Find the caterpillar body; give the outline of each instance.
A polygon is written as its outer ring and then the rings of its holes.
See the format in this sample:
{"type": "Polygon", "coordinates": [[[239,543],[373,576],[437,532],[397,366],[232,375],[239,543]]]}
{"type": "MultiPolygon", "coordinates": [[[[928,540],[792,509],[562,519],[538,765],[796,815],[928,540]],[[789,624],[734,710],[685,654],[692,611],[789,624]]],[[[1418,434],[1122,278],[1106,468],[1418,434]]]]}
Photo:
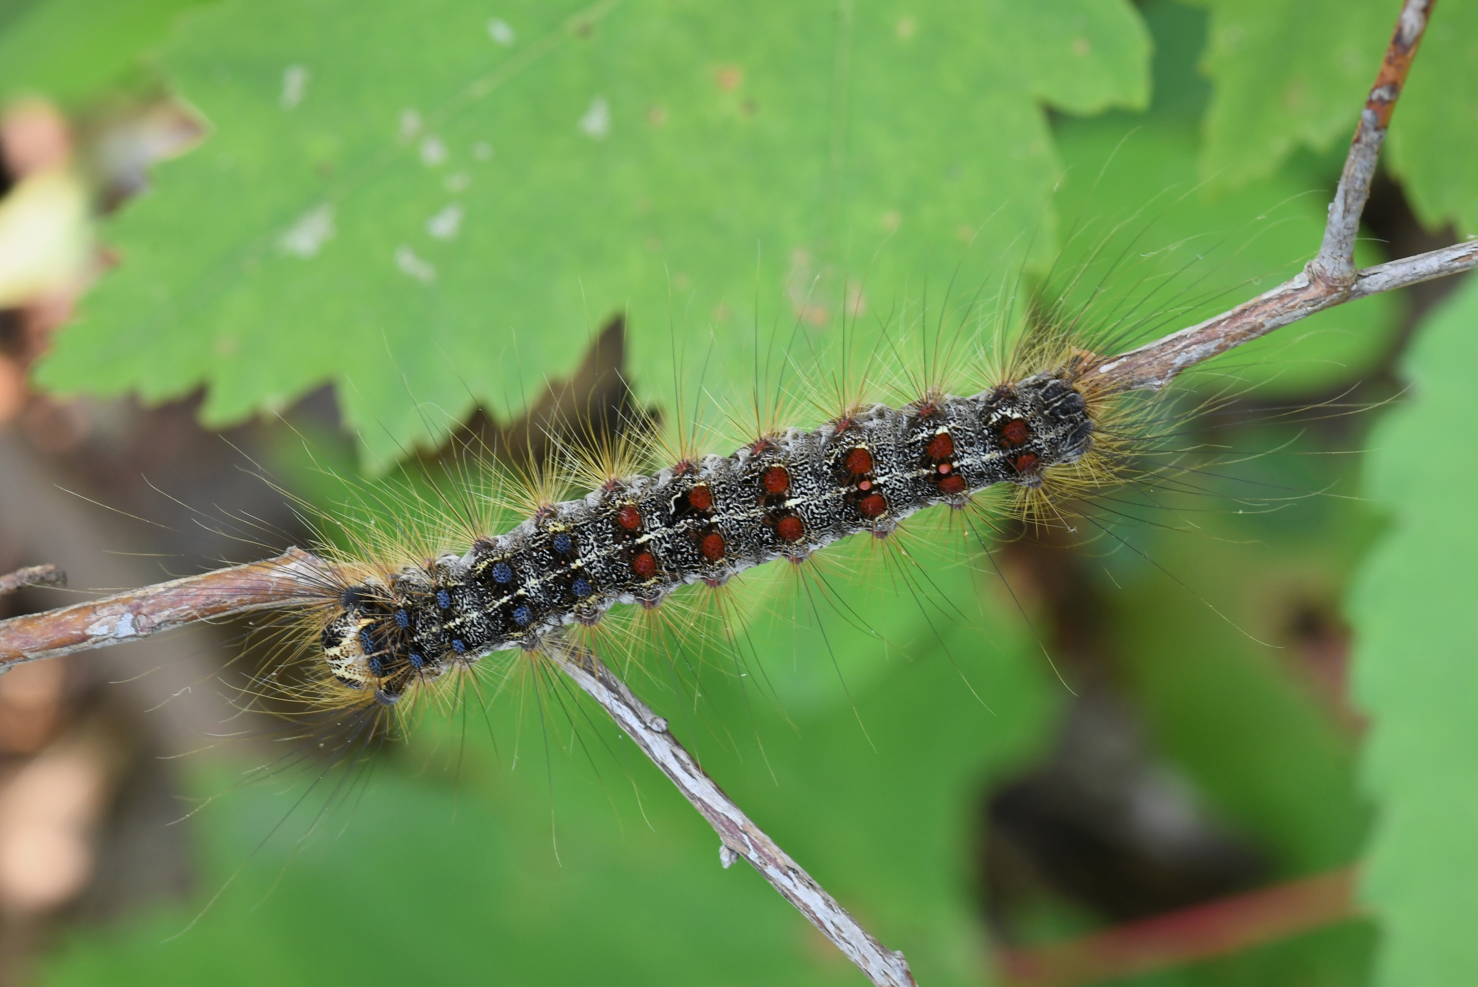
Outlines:
{"type": "Polygon", "coordinates": [[[544,636],[567,624],[593,625],[616,603],[653,607],[684,584],[719,586],[749,568],[784,558],[798,563],[828,545],[854,535],[889,536],[906,517],[937,504],[963,509],[980,492],[1002,483],[1035,491],[1053,468],[1081,463],[1092,454],[1104,397],[1082,382],[1088,362],[1081,352],[1052,369],[1018,377],[964,398],[935,393],[898,408],[883,404],[860,407],[812,430],[795,428],[759,438],[731,455],[687,459],[650,475],[612,477],[580,499],[544,505],[506,534],[478,538],[467,550],[375,572],[339,589],[325,616],[319,640],[323,670],[348,699],[392,705],[409,691],[502,648],[537,651],[544,636]]]}

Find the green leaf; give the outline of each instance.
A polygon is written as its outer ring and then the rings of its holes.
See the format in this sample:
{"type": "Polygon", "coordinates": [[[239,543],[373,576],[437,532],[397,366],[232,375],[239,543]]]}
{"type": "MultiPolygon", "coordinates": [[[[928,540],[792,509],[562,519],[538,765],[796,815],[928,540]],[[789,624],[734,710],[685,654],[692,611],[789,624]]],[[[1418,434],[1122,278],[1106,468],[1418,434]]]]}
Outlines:
{"type": "MultiPolygon", "coordinates": [[[[1350,139],[1392,33],[1400,6],[1387,0],[1315,0],[1293,4],[1277,0],[1192,0],[1212,11],[1210,41],[1202,66],[1215,85],[1206,120],[1201,172],[1221,187],[1236,187],[1273,173],[1297,146],[1326,151],[1350,139]]],[[[1390,161],[1424,223],[1432,227],[1455,221],[1467,230],[1478,230],[1478,173],[1466,165],[1478,154],[1478,72],[1478,7],[1468,2],[1437,5],[1392,122],[1390,161]]]]}
{"type": "Polygon", "coordinates": [[[138,67],[140,57],[162,42],[179,13],[205,0],[38,0],[13,13],[0,6],[0,98],[37,93],[65,103],[77,103],[94,96],[138,67]]]}
{"type": "Polygon", "coordinates": [[[1478,4],[1458,2],[1436,7],[1392,121],[1388,139],[1392,169],[1400,176],[1418,218],[1431,229],[1452,222],[1467,233],[1478,233],[1478,177],[1471,163],[1478,158],[1478,40],[1478,4]]]}
{"type": "Polygon", "coordinates": [[[1383,0],[1320,0],[1291,4],[1275,0],[1198,0],[1211,11],[1210,37],[1201,67],[1215,83],[1205,125],[1202,172],[1224,186],[1238,186],[1274,172],[1297,146],[1325,150],[1340,140],[1349,140],[1395,23],[1396,7],[1383,0]]]}
{"type": "Polygon", "coordinates": [[[963,256],[1008,265],[1042,225],[1057,167],[1042,102],[1084,113],[1147,100],[1148,35],[1128,0],[1055,0],[1030,5],[957,1],[915,9],[812,2],[772,5],[633,2],[554,10],[547,4],[442,0],[410,7],[384,0],[237,0],[188,19],[161,63],[172,83],[208,119],[214,135],[197,152],[159,168],[156,191],[131,205],[107,234],[123,258],[38,372],[44,387],[170,399],[206,384],[205,421],[217,425],[280,406],[330,380],[372,463],[397,459],[407,444],[435,436],[476,402],[509,417],[580,360],[593,326],[623,308],[630,314],[630,366],[640,390],[668,395],[675,374],[670,357],[711,366],[704,385],[727,395],[749,393],[756,337],[833,317],[850,275],[861,278],[871,311],[897,311],[920,285],[946,283],[963,256]]]}
{"type": "Polygon", "coordinates": [[[1358,634],[1355,661],[1357,695],[1373,719],[1362,766],[1365,785],[1379,799],[1380,811],[1363,884],[1363,896],[1383,924],[1380,982],[1405,987],[1467,983],[1478,979],[1478,946],[1468,918],[1478,910],[1478,687],[1478,611],[1472,603],[1478,580],[1478,520],[1472,508],[1472,491],[1478,488],[1478,418],[1472,411],[1472,371],[1478,364],[1478,281],[1470,278],[1459,294],[1431,316],[1402,365],[1412,398],[1382,422],[1370,441],[1366,493],[1392,511],[1391,532],[1367,560],[1348,609],[1358,634]]]}

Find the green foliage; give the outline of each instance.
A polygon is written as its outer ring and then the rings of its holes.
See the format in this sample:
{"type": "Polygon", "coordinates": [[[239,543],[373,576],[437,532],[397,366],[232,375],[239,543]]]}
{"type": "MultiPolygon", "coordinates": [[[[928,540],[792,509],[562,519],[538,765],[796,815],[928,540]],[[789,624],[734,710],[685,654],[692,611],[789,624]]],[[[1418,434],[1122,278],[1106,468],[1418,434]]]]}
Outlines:
{"type": "Polygon", "coordinates": [[[107,234],[124,258],[38,373],[45,387],[166,399],[208,385],[204,419],[221,424],[286,403],[329,380],[372,461],[385,464],[478,404],[515,416],[547,380],[576,366],[594,325],[624,308],[632,320],[631,376],[651,394],[671,389],[673,349],[722,369],[707,381],[730,397],[748,393],[756,325],[822,318],[846,274],[867,275],[867,293],[894,305],[911,277],[945,283],[964,251],[959,232],[982,229],[973,253],[1010,266],[1042,219],[1057,167],[1042,102],[1080,113],[1146,101],[1148,36],[1128,2],[954,3],[912,13],[818,2],[765,7],[638,3],[556,11],[546,4],[507,5],[492,28],[484,5],[454,0],[411,6],[350,0],[229,2],[187,20],[161,59],[165,73],[215,130],[202,150],[159,169],[159,192],[131,205],[107,234]]]}
{"type": "Polygon", "coordinates": [[[1420,221],[1434,228],[1451,222],[1468,234],[1478,233],[1478,176],[1471,164],[1478,152],[1478,75],[1473,69],[1478,63],[1478,4],[1460,2],[1437,7],[1391,127],[1389,139],[1392,168],[1400,178],[1420,221]]]}
{"type": "Polygon", "coordinates": [[[0,4],[0,98],[39,93],[66,103],[80,105],[138,70],[140,57],[162,42],[176,17],[183,11],[200,4],[203,0],[48,0],[44,2],[0,4]]]}
{"type": "Polygon", "coordinates": [[[1472,372],[1478,364],[1478,280],[1470,279],[1460,294],[1432,316],[1402,366],[1412,390],[1410,402],[1389,416],[1372,437],[1366,489],[1369,496],[1391,510],[1391,529],[1366,562],[1348,610],[1359,635],[1356,651],[1357,692],[1373,721],[1366,747],[1364,781],[1383,807],[1369,852],[1363,895],[1382,921],[1384,947],[1379,962],[1380,982],[1405,987],[1471,982],[1478,974],[1478,947],[1467,919],[1478,906],[1478,720],[1473,711],[1478,690],[1478,617],[1471,598],[1478,581],[1478,524],[1472,508],[1472,492],[1478,485],[1478,419],[1472,412],[1472,372]]]}
{"type": "MultiPolygon", "coordinates": [[[[594,706],[573,714],[580,739],[569,742],[565,694],[547,694],[546,738],[526,694],[514,688],[481,717],[426,731],[301,847],[284,838],[251,855],[299,794],[253,785],[208,812],[204,900],[246,859],[245,871],[191,932],[165,943],[193,914],[176,908],[111,934],[79,936],[58,953],[43,979],[49,984],[494,982],[540,984],[857,983],[856,971],[746,865],[720,869],[717,837],[594,706]],[[523,721],[521,744],[509,726],[523,721]]],[[[662,689],[669,679],[659,658],[631,680],[684,735],[710,772],[793,856],[895,947],[904,949],[922,983],[976,983],[982,962],[971,895],[972,812],[979,784],[1012,769],[1038,745],[1060,692],[1021,633],[985,609],[969,627],[945,624],[946,655],[923,613],[902,606],[891,653],[833,615],[827,623],[832,646],[856,669],[883,666],[848,697],[797,711],[775,705],[773,694],[794,694],[792,656],[773,647],[739,680],[720,654],[703,671],[702,703],[662,689]],[[959,681],[963,671],[996,712],[988,712],[959,681]]],[[[971,575],[959,567],[943,576],[943,590],[970,595],[971,575]]],[[[756,635],[767,643],[789,634],[790,617],[778,615],[756,635]]],[[[232,778],[197,778],[202,793],[220,791],[232,778]]],[[[314,820],[311,807],[292,819],[292,830],[314,820]]],[[[795,656],[806,664],[827,661],[809,649],[795,656]]]]}
{"type": "Polygon", "coordinates": [[[1239,185],[1274,172],[1299,145],[1322,150],[1349,139],[1395,23],[1396,5],[1378,0],[1337,0],[1292,4],[1271,0],[1201,0],[1211,13],[1208,45],[1201,64],[1214,83],[1214,94],[1206,114],[1202,172],[1225,185],[1239,185]]]}
{"type": "MultiPolygon", "coordinates": [[[[1349,140],[1393,29],[1400,4],[1383,0],[1322,0],[1292,4],[1278,0],[1193,0],[1211,10],[1210,43],[1202,64],[1216,86],[1206,117],[1201,171],[1217,185],[1232,187],[1272,174],[1298,146],[1323,151],[1349,140]]],[[[1478,6],[1459,2],[1437,7],[1390,128],[1391,162],[1422,221],[1434,226],[1453,221],[1469,231],[1478,230],[1478,174],[1468,165],[1478,153],[1478,129],[1472,126],[1478,102],[1478,6]]]]}

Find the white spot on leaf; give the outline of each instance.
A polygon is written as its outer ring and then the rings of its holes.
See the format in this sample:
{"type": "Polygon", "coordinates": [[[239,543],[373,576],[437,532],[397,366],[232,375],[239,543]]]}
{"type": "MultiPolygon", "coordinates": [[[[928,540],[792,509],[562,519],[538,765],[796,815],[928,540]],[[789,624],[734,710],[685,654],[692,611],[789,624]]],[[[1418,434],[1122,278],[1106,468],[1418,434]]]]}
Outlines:
{"type": "Polygon", "coordinates": [[[279,101],[282,108],[289,111],[297,107],[304,99],[311,74],[309,69],[302,65],[290,65],[284,70],[279,101]]]}
{"type": "Polygon", "coordinates": [[[493,156],[493,148],[487,141],[479,141],[474,146],[472,150],[473,155],[476,160],[483,161],[490,160],[493,156]]]}
{"type": "Polygon", "coordinates": [[[490,37],[499,44],[505,46],[511,46],[516,39],[515,33],[508,23],[498,18],[492,18],[487,23],[487,29],[490,37]]]}
{"type": "Polygon", "coordinates": [[[430,167],[437,167],[446,161],[448,154],[446,146],[440,138],[433,135],[424,139],[420,146],[420,157],[423,163],[430,167]]]}
{"type": "Polygon", "coordinates": [[[609,105],[603,96],[595,96],[586,112],[579,121],[579,129],[588,136],[597,140],[603,139],[609,134],[611,121],[609,105]]]}
{"type": "Polygon", "coordinates": [[[396,248],[394,256],[397,267],[402,272],[424,284],[428,284],[434,281],[436,277],[436,271],[433,265],[417,256],[413,250],[407,245],[401,245],[396,248]]]}
{"type": "Polygon", "coordinates": [[[452,203],[428,219],[426,226],[427,233],[437,239],[448,241],[455,238],[459,230],[464,213],[461,203],[452,203]]]}
{"type": "Polygon", "coordinates": [[[447,176],[443,183],[444,187],[447,191],[456,193],[464,191],[471,185],[471,178],[469,174],[463,171],[459,171],[447,176]]]}
{"type": "Polygon", "coordinates": [[[316,257],[324,244],[335,235],[333,206],[326,203],[312,210],[300,218],[279,238],[278,245],[283,252],[305,259],[316,257]]]}
{"type": "Polygon", "coordinates": [[[420,131],[422,127],[422,119],[419,113],[413,109],[406,109],[401,112],[399,119],[399,136],[401,140],[407,142],[413,139],[420,131]]]}

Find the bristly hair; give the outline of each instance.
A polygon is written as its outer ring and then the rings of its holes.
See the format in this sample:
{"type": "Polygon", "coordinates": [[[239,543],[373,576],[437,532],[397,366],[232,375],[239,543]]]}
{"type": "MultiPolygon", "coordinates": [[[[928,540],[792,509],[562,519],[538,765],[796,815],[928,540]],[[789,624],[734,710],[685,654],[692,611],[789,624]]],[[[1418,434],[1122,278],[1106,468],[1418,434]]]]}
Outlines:
{"type": "Polygon", "coordinates": [[[668,414],[628,409],[613,419],[575,410],[543,426],[543,455],[466,441],[430,470],[368,485],[346,481],[346,502],[315,519],[335,576],[319,601],[276,636],[278,655],[257,690],[283,694],[302,711],[360,710],[395,731],[427,710],[452,707],[470,692],[493,695],[514,681],[537,680],[544,637],[574,633],[630,664],[649,641],[665,641],[658,650],[703,650],[704,641],[732,641],[776,592],[736,595],[737,576],[751,566],[781,559],[799,579],[854,578],[829,563],[828,545],[851,534],[871,533],[865,557],[897,570],[900,583],[922,587],[918,564],[899,540],[922,537],[921,524],[985,546],[978,532],[1040,527],[1075,530],[1086,506],[1120,485],[1150,489],[1191,471],[1175,439],[1181,424],[1219,399],[1186,411],[1157,393],[1121,394],[1091,371],[1165,313],[1145,311],[1143,298],[1112,299],[1088,273],[1102,246],[1081,266],[1035,279],[1018,270],[993,297],[908,306],[870,324],[844,303],[839,328],[823,343],[799,315],[784,352],[756,345],[752,406],[717,409],[728,438],[716,438],[701,399],[668,414]],[[929,506],[949,507],[940,526],[908,516],[929,506]],[[840,512],[827,531],[810,511],[823,503],[840,512]],[[958,417],[969,412],[982,422],[973,433],[958,417]]]}

